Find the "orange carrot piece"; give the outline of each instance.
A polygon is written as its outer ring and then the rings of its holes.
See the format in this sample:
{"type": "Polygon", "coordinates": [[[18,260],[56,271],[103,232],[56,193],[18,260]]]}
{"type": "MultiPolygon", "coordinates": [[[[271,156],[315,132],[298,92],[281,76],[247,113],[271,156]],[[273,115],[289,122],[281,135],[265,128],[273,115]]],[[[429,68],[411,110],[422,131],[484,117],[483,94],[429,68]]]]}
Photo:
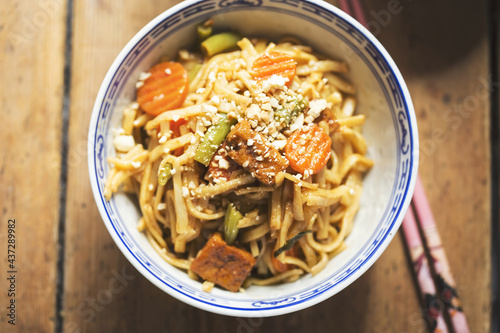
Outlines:
{"type": "Polygon", "coordinates": [[[174,62],[164,62],[152,67],[149,72],[151,75],[145,80],[143,85],[137,89],[137,101],[142,109],[149,114],[155,116],[166,111],[180,107],[186,98],[189,88],[188,74],[186,70],[180,63],[174,62]]]}
{"type": "Polygon", "coordinates": [[[285,156],[289,161],[292,169],[304,175],[307,170],[309,175],[319,172],[327,163],[331,155],[331,139],[317,124],[312,124],[298,129],[291,134],[287,141],[285,148],[285,156]]]}
{"type": "Polygon", "coordinates": [[[285,272],[286,271],[290,268],[288,264],[283,263],[273,256],[271,254],[271,261],[272,265],[276,272],[281,273],[285,272]]]}
{"type": "MultiPolygon", "coordinates": [[[[178,119],[180,120],[170,122],[170,129],[172,132],[172,138],[180,137],[181,136],[180,131],[180,126],[181,126],[187,123],[187,120],[185,119],[178,119]]],[[[174,151],[174,155],[176,156],[180,156],[184,152],[184,148],[183,147],[179,147],[174,151]]]]}
{"type": "MultiPolygon", "coordinates": [[[[282,273],[292,268],[295,265],[283,263],[280,261],[271,253],[271,263],[273,267],[278,273],[282,273]]],[[[287,256],[292,257],[298,257],[299,255],[297,248],[294,246],[289,250],[285,252],[287,256]]]]}
{"type": "Polygon", "coordinates": [[[255,79],[258,81],[262,81],[269,78],[273,75],[277,75],[285,78],[288,80],[286,84],[289,87],[295,75],[296,71],[296,63],[290,55],[284,53],[276,52],[271,52],[262,55],[254,61],[252,68],[254,80],[255,79]]]}

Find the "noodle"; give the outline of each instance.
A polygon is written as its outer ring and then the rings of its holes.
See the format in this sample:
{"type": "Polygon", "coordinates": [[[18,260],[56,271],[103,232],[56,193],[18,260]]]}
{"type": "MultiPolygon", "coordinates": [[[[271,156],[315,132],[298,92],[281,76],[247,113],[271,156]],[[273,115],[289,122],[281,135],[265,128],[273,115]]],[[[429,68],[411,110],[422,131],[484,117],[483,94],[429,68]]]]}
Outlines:
{"type": "MultiPolygon", "coordinates": [[[[313,53],[310,47],[301,45],[293,38],[285,38],[277,44],[243,38],[238,43],[239,51],[218,54],[202,62],[200,56],[182,50],[179,62],[189,70],[197,68],[186,85],[186,95],[180,104],[153,117],[138,99],[124,109],[122,125],[114,141],[117,155],[107,159],[112,166],[106,181],[104,193],[107,200],[122,187],[136,192],[142,214],[137,227],[166,262],[187,272],[190,278],[199,279],[199,274],[192,266],[210,236],[219,231],[226,230],[228,219],[235,218],[235,247],[246,252],[256,260],[254,268],[242,285],[245,289],[253,285],[268,285],[295,281],[305,273],[316,275],[326,267],[329,260],[346,248],[345,239],[351,232],[355,215],[359,208],[363,186],[362,175],[373,166],[373,161],[366,157],[367,143],[360,130],[366,119],[364,115],[354,115],[357,103],[355,87],[343,76],[350,71],[345,62],[326,59],[313,53]],[[286,150],[294,133],[314,125],[332,141],[324,164],[320,169],[299,171],[289,158],[286,150]],[[293,61],[294,74],[288,82],[276,75],[258,81],[255,63],[262,57],[275,53],[284,55],[293,61]],[[239,160],[234,154],[252,150],[248,161],[257,165],[285,159],[286,165],[275,173],[268,171],[262,179],[262,170],[239,160]],[[243,140],[244,149],[234,149],[229,138],[238,126],[245,121],[256,136],[243,140]],[[231,121],[225,134],[214,129],[225,121],[231,121]],[[272,159],[267,152],[271,146],[280,156],[272,159]],[[210,159],[202,163],[199,154],[209,154],[210,159]],[[266,152],[258,152],[255,147],[262,142],[266,152]]],[[[203,278],[202,289],[209,292],[217,282],[203,278]]]]}

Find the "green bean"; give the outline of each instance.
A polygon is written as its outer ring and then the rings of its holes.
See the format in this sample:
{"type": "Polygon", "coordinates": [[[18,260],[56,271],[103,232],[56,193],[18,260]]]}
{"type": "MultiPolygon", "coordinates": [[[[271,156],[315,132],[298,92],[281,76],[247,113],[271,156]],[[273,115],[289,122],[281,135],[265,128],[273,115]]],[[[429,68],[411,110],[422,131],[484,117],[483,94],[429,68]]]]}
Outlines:
{"type": "Polygon", "coordinates": [[[239,220],[243,217],[241,213],[236,209],[232,203],[229,203],[227,206],[224,223],[224,227],[225,239],[226,243],[231,244],[235,241],[239,230],[237,226],[239,220]]]}
{"type": "Polygon", "coordinates": [[[228,120],[226,114],[224,114],[221,119],[218,123],[211,126],[207,131],[202,141],[198,147],[195,153],[194,159],[200,163],[205,164],[203,165],[208,166],[213,156],[228,134],[230,132],[231,128],[237,121],[236,119],[228,120]]]}
{"type": "Polygon", "coordinates": [[[290,112],[286,106],[283,106],[275,111],[274,113],[274,117],[277,122],[282,122],[285,126],[289,126],[294,118],[300,114],[307,106],[308,105],[307,101],[303,98],[298,97],[293,101],[295,104],[294,108],[290,112]]]}
{"type": "Polygon", "coordinates": [[[172,176],[172,171],[173,167],[170,163],[166,163],[164,166],[159,168],[158,173],[158,183],[163,186],[165,185],[172,176]]]}
{"type": "Polygon", "coordinates": [[[216,54],[235,48],[237,46],[237,42],[242,38],[239,34],[231,32],[223,32],[225,33],[220,33],[212,36],[208,38],[201,43],[201,48],[203,52],[207,57],[211,57],[216,54]]]}

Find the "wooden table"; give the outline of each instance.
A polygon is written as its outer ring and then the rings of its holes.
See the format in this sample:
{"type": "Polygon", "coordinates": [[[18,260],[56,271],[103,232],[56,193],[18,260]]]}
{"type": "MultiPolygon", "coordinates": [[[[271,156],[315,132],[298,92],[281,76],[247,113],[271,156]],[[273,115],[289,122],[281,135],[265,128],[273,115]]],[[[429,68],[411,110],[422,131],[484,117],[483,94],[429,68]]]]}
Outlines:
{"type": "MultiPolygon", "coordinates": [[[[220,316],[190,307],[163,293],[139,274],[118,250],[108,233],[95,206],[89,182],[86,153],[88,124],[94,100],[105,73],[122,47],[143,25],[178,1],[96,0],[48,0],[31,1],[11,0],[0,6],[0,40],[1,104],[0,199],[1,204],[0,235],[1,253],[0,332],[221,332],[316,332],[329,330],[339,332],[425,332],[425,326],[401,235],[397,236],[374,266],[344,291],[313,308],[280,317],[253,320],[220,316]],[[17,318],[15,327],[7,324],[7,227],[8,219],[16,220],[16,292],[17,318]]],[[[476,1],[471,8],[468,1],[456,1],[364,0],[371,28],[392,55],[407,81],[417,113],[421,143],[420,170],[457,283],[472,332],[491,331],[492,271],[491,240],[492,210],[492,160],[499,158],[491,153],[490,127],[498,129],[497,123],[490,123],[490,106],[498,107],[498,84],[492,86],[488,81],[498,77],[496,62],[499,28],[486,1],[476,1]],[[497,33],[488,34],[488,25],[497,33]]],[[[495,133],[493,142],[498,148],[498,137],[495,133]]]]}

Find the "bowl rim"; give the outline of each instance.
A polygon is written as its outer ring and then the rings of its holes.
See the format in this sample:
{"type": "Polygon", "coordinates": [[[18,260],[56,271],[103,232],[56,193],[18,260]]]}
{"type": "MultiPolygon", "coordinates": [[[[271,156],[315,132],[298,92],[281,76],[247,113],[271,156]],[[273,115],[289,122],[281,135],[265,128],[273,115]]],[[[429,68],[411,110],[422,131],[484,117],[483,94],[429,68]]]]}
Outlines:
{"type": "Polygon", "coordinates": [[[185,8],[204,1],[205,0],[185,0],[160,14],[149,22],[136,34],[132,38],[120,52],[111,65],[99,89],[92,112],[89,128],[88,141],[88,163],[91,186],[95,201],[103,221],[113,240],[122,253],[135,268],[154,285],[171,296],[189,305],[214,313],[233,316],[248,317],[269,317],[294,312],[312,306],[325,300],[341,291],[351,284],[367,271],[378,259],[392,240],[400,226],[411,201],[418,172],[419,150],[418,132],[415,113],[411,97],[405,82],[398,68],[389,54],[377,39],[364,27],[360,23],[338,8],[321,0],[302,0],[331,12],[356,28],[382,55],[396,78],[402,93],[402,98],[409,115],[408,122],[410,129],[410,138],[412,142],[412,170],[405,197],[399,205],[399,212],[386,237],[369,258],[352,274],[335,286],[317,296],[300,303],[278,308],[264,308],[254,311],[215,306],[185,295],[173,289],[169,288],[142,265],[126,246],[120,238],[110,221],[102,200],[97,181],[93,176],[93,171],[95,164],[95,135],[97,130],[98,116],[108,88],[117,70],[130,52],[145,36],[162,22],[185,8]]]}

